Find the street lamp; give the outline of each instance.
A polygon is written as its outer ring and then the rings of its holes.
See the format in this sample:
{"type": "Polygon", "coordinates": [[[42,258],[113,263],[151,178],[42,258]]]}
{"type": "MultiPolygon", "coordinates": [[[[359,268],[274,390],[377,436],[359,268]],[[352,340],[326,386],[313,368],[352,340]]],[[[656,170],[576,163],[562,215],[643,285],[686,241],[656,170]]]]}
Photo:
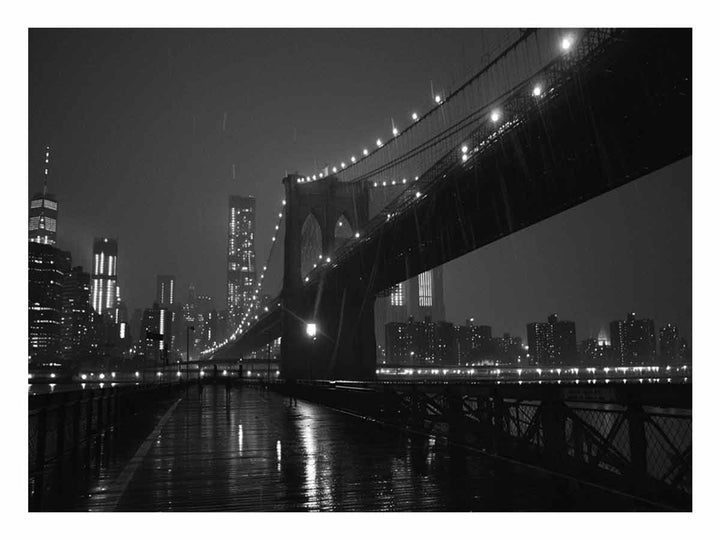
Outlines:
{"type": "Polygon", "coordinates": [[[307,323],[306,328],[306,334],[314,339],[317,333],[317,325],[314,323],[307,323]]]}

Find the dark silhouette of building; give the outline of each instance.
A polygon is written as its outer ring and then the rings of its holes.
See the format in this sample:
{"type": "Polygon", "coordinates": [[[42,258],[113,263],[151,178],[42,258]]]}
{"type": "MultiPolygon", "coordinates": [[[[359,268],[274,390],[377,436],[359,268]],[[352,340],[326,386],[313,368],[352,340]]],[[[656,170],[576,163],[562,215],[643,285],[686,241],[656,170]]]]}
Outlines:
{"type": "Polygon", "coordinates": [[[548,323],[527,323],[527,337],[531,364],[543,366],[573,364],[576,360],[577,348],[575,322],[559,320],[557,314],[553,314],[548,317],[548,323]]]}
{"type": "Polygon", "coordinates": [[[165,365],[169,360],[169,356],[172,339],[171,313],[169,309],[154,303],[152,307],[144,310],[142,323],[141,348],[141,354],[145,357],[145,361],[158,365],[165,365]]]}
{"type": "Polygon", "coordinates": [[[659,349],[660,359],[664,362],[673,362],[678,360],[680,355],[680,340],[677,327],[671,324],[668,324],[661,327],[659,331],[659,349]]]}
{"type": "Polygon", "coordinates": [[[59,352],[62,316],[63,284],[65,279],[70,272],[71,262],[70,252],[62,251],[49,244],[43,243],[29,242],[28,246],[29,252],[29,289],[28,293],[29,311],[29,361],[35,361],[59,363],[59,352]]]}
{"type": "Polygon", "coordinates": [[[594,338],[588,338],[580,342],[578,346],[578,359],[580,363],[588,365],[596,365],[600,364],[607,365],[612,363],[612,351],[610,346],[607,342],[594,338]]]}
{"type": "Polygon", "coordinates": [[[654,321],[650,319],[637,319],[634,313],[629,313],[624,321],[619,320],[610,322],[611,344],[614,357],[621,365],[640,365],[654,362],[655,358],[656,348],[654,321]]]}
{"type": "Polygon", "coordinates": [[[91,288],[90,284],[91,280],[89,273],[83,271],[81,266],[73,267],[64,281],[62,291],[61,352],[64,365],[78,362],[89,357],[97,351],[97,322],[95,318],[95,313],[90,303],[91,288]]]}
{"type": "Polygon", "coordinates": [[[493,353],[496,359],[496,364],[516,364],[522,362],[525,352],[522,345],[522,339],[518,336],[512,336],[508,333],[503,333],[502,337],[492,338],[493,348],[493,353]]]}
{"type": "Polygon", "coordinates": [[[256,294],[257,276],[255,262],[255,198],[251,196],[230,196],[229,203],[227,274],[227,305],[230,316],[231,326],[236,327],[241,322],[242,318],[248,311],[256,294]]]}

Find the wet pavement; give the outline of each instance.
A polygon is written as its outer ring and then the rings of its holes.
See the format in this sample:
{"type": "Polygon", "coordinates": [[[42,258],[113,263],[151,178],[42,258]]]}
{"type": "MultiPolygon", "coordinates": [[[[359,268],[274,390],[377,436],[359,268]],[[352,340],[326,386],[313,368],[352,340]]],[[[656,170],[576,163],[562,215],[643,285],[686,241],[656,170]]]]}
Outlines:
{"type": "MultiPolygon", "coordinates": [[[[413,435],[299,399],[296,405],[277,394],[247,387],[227,389],[223,386],[205,385],[201,394],[196,386],[152,417],[156,424],[144,441],[139,440],[133,456],[123,444],[121,457],[109,457],[87,484],[87,491],[66,509],[98,511],[271,511],[353,510],[372,511],[633,510],[652,509],[641,502],[527,467],[492,458],[424,436],[413,435]]],[[[112,454],[110,446],[104,452],[112,454]]]]}

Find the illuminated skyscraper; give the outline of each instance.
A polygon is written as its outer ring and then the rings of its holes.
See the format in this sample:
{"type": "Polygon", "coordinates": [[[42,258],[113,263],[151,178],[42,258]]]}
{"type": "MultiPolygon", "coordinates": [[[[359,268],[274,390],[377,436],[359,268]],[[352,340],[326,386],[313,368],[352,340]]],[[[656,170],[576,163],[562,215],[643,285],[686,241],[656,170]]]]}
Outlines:
{"type": "Polygon", "coordinates": [[[28,296],[29,304],[29,356],[31,360],[57,360],[59,351],[62,317],[62,305],[63,283],[70,272],[71,262],[70,253],[59,250],[53,246],[30,242],[29,247],[29,292],[28,296]]]}
{"type": "Polygon", "coordinates": [[[93,245],[93,257],[92,290],[91,300],[93,309],[99,314],[105,314],[114,320],[117,316],[116,307],[118,292],[117,277],[117,261],[118,247],[117,240],[106,238],[95,238],[93,245]]]}
{"type": "Polygon", "coordinates": [[[241,321],[243,316],[249,309],[255,295],[256,279],[254,232],[255,232],[255,197],[231,196],[229,202],[228,246],[227,271],[227,303],[231,325],[236,327],[241,321]]]}
{"type": "Polygon", "coordinates": [[[45,155],[44,180],[43,191],[34,195],[31,200],[30,204],[28,230],[28,236],[29,242],[45,244],[51,245],[55,245],[57,240],[57,227],[58,205],[56,197],[47,192],[47,184],[49,172],[49,166],[50,148],[46,147],[45,155]]]}
{"type": "Polygon", "coordinates": [[[175,303],[175,297],[174,293],[175,283],[175,276],[171,275],[157,275],[157,284],[156,303],[161,307],[168,307],[175,303]]]}

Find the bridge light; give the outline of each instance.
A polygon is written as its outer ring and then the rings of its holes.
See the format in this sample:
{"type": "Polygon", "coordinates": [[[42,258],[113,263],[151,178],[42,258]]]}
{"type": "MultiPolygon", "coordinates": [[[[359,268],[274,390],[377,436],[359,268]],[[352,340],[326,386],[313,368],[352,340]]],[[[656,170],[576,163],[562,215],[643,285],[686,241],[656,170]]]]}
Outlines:
{"type": "Polygon", "coordinates": [[[373,187],[377,187],[378,183],[377,185],[377,182],[373,182],[373,187]]]}
{"type": "Polygon", "coordinates": [[[415,195],[417,197],[415,198],[420,198],[421,196],[421,192],[419,191],[417,191],[415,195]]]}
{"type": "Polygon", "coordinates": [[[276,241],[276,237],[274,235],[272,238],[272,242],[275,242],[276,241]]]}
{"type": "Polygon", "coordinates": [[[439,104],[442,102],[442,99],[440,95],[439,94],[435,96],[435,101],[438,105],[439,104]]]}
{"type": "Polygon", "coordinates": [[[415,179],[416,182],[419,178],[418,176],[415,176],[414,180],[415,179]]]}
{"type": "Polygon", "coordinates": [[[411,116],[414,121],[417,121],[418,119],[418,114],[415,112],[413,112],[411,116]]]}
{"type": "Polygon", "coordinates": [[[278,230],[279,229],[279,225],[275,225],[275,230],[278,230]]]}
{"type": "Polygon", "coordinates": [[[282,205],[285,206],[286,204],[286,200],[283,199],[282,201],[282,205]]]}
{"type": "Polygon", "coordinates": [[[397,136],[399,132],[397,128],[395,127],[393,127],[392,131],[394,136],[397,136]]]}
{"type": "Polygon", "coordinates": [[[332,169],[333,173],[337,173],[337,169],[334,165],[332,169]]]}
{"type": "Polygon", "coordinates": [[[391,184],[394,186],[396,183],[396,181],[394,180],[392,180],[391,184]]]}
{"type": "Polygon", "coordinates": [[[137,371],[136,370],[135,375],[136,378],[139,377],[139,372],[137,371]]]}
{"type": "Polygon", "coordinates": [[[356,160],[355,156],[351,156],[351,162],[354,163],[356,162],[356,160]]]}
{"type": "Polygon", "coordinates": [[[317,327],[315,323],[307,323],[306,328],[306,332],[309,337],[315,337],[317,333],[317,327]]]}
{"type": "Polygon", "coordinates": [[[387,186],[387,182],[385,181],[383,181],[382,184],[383,186],[387,186]]]}
{"type": "MultiPolygon", "coordinates": [[[[309,276],[308,276],[306,277],[305,278],[305,282],[309,282],[309,276]]],[[[267,307],[266,310],[267,312],[267,307]]]]}
{"type": "Polygon", "coordinates": [[[463,154],[462,157],[462,161],[465,162],[467,161],[468,157],[468,155],[467,154],[463,154]]]}
{"type": "Polygon", "coordinates": [[[323,174],[322,172],[318,174],[319,178],[323,178],[323,174]]]}
{"type": "Polygon", "coordinates": [[[87,375],[85,374],[81,374],[81,378],[82,380],[86,380],[87,379],[87,375]]]}
{"type": "Polygon", "coordinates": [[[322,260],[323,257],[321,253],[319,256],[320,261],[321,260],[322,260]]]}
{"type": "Polygon", "coordinates": [[[327,257],[326,260],[327,263],[330,263],[331,262],[331,258],[329,257],[327,257]]]}
{"type": "Polygon", "coordinates": [[[316,180],[316,175],[313,175],[312,178],[314,180],[316,180]]]}
{"type": "Polygon", "coordinates": [[[278,216],[280,219],[284,216],[283,215],[282,213],[279,213],[278,216]]]}
{"type": "Polygon", "coordinates": [[[355,233],[355,238],[359,238],[360,237],[360,233],[358,232],[355,233]]]}
{"type": "Polygon", "coordinates": [[[345,162],[341,162],[341,167],[342,169],[346,168],[346,166],[345,162]]]}
{"type": "Polygon", "coordinates": [[[533,88],[532,95],[536,97],[540,96],[542,89],[540,85],[537,85],[533,88]]]}
{"type": "Polygon", "coordinates": [[[468,148],[467,145],[463,145],[461,148],[462,153],[464,154],[468,152],[468,148]]]}
{"type": "Polygon", "coordinates": [[[561,43],[561,47],[564,51],[568,51],[571,47],[573,43],[573,37],[571,36],[567,36],[563,38],[561,43]]]}
{"type": "Polygon", "coordinates": [[[370,153],[368,151],[367,149],[363,149],[363,155],[366,156],[370,153]]]}
{"type": "Polygon", "coordinates": [[[383,146],[382,145],[382,141],[379,137],[376,141],[376,145],[379,147],[383,146]]]}
{"type": "Polygon", "coordinates": [[[402,181],[403,184],[406,184],[407,180],[406,178],[403,178],[402,181]]]}

